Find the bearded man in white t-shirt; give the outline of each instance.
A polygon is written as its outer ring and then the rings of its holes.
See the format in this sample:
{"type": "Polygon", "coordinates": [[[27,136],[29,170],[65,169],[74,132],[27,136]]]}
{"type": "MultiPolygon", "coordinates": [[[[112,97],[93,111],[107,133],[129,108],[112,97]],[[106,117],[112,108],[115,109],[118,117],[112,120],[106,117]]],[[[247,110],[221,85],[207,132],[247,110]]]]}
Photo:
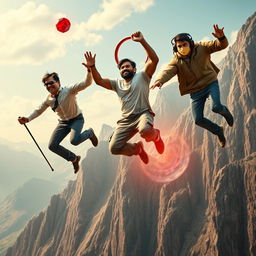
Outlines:
{"type": "Polygon", "coordinates": [[[117,123],[118,125],[113,134],[110,140],[109,148],[112,154],[129,156],[138,155],[145,164],[147,164],[149,160],[146,152],[141,141],[134,143],[127,142],[138,132],[147,142],[153,141],[157,150],[161,155],[164,151],[164,144],[161,138],[159,130],[153,127],[154,115],[149,102],[149,87],[150,81],[158,63],[158,58],[155,52],[147,42],[140,31],[131,34],[132,40],[141,44],[147,53],[148,59],[142,72],[135,72],[137,71],[135,62],[129,59],[122,59],[118,64],[120,74],[123,79],[117,79],[113,80],[105,78],[102,78],[95,65],[95,61],[96,55],[94,55],[90,52],[85,52],[86,66],[91,69],[92,75],[96,83],[97,84],[107,89],[115,91],[117,94],[121,103],[122,118],[117,123]]]}

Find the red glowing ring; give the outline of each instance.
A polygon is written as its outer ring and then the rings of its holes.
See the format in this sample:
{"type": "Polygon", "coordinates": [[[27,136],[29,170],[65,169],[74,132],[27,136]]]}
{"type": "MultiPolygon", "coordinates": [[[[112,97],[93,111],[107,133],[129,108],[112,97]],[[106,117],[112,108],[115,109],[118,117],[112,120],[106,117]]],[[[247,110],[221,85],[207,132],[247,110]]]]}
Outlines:
{"type": "Polygon", "coordinates": [[[173,134],[173,135],[169,137],[164,139],[165,141],[165,150],[163,154],[159,155],[155,149],[149,153],[149,163],[146,165],[140,161],[141,168],[145,175],[150,179],[155,182],[164,183],[168,183],[177,179],[185,173],[188,169],[190,158],[191,152],[190,148],[182,136],[177,135],[173,134]]]}
{"type": "MultiPolygon", "coordinates": [[[[121,40],[117,45],[115,49],[114,55],[116,63],[118,64],[119,63],[119,59],[118,56],[119,50],[122,44],[126,41],[131,39],[130,35],[129,37],[126,37],[121,40]]],[[[148,58],[147,56],[145,63],[147,62],[148,58]]]]}

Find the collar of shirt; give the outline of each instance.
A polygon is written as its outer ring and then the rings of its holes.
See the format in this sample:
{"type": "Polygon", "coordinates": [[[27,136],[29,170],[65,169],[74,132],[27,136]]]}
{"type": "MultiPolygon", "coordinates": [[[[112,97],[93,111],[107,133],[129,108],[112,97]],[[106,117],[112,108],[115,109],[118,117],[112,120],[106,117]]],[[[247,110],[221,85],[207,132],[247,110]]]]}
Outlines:
{"type": "Polygon", "coordinates": [[[63,88],[64,87],[60,87],[57,93],[55,94],[57,95],[54,95],[50,94],[51,98],[56,98],[62,90],[63,88]]]}

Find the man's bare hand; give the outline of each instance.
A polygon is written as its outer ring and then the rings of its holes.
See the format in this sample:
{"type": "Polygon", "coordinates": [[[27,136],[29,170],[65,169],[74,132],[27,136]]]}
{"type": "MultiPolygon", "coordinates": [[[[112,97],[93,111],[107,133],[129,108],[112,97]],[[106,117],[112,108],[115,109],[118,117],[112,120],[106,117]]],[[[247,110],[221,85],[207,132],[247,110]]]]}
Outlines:
{"type": "Polygon", "coordinates": [[[25,117],[19,117],[18,120],[20,124],[24,124],[30,121],[29,120],[29,119],[25,117]]]}
{"type": "Polygon", "coordinates": [[[134,41],[138,42],[142,42],[144,39],[143,34],[139,31],[136,32],[131,35],[131,39],[134,41]]]}
{"type": "Polygon", "coordinates": [[[160,82],[158,82],[154,84],[149,88],[151,89],[155,89],[153,88],[159,87],[160,90],[163,84],[160,82]]]}
{"type": "Polygon", "coordinates": [[[86,63],[82,63],[85,67],[89,68],[94,65],[95,65],[95,62],[96,54],[92,55],[93,54],[89,51],[86,51],[86,53],[84,53],[84,58],[85,56],[86,63]]]}
{"type": "Polygon", "coordinates": [[[221,37],[225,36],[224,31],[224,27],[223,27],[220,29],[217,24],[215,24],[213,25],[214,31],[212,34],[213,36],[217,38],[221,38],[221,37]]]}

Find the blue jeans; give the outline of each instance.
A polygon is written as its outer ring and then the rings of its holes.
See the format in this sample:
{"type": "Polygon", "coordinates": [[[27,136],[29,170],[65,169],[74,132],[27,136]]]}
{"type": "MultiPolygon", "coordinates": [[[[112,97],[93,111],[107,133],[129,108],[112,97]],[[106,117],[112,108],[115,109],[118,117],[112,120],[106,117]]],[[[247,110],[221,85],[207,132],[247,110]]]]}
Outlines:
{"type": "Polygon", "coordinates": [[[219,114],[223,116],[228,113],[227,112],[227,107],[221,104],[220,97],[220,93],[218,81],[215,81],[203,89],[199,91],[190,94],[191,100],[192,113],[195,124],[199,126],[208,130],[214,134],[218,134],[220,131],[220,126],[219,126],[208,119],[204,117],[204,108],[206,100],[209,96],[211,97],[212,101],[212,111],[219,114]]]}
{"type": "Polygon", "coordinates": [[[62,120],[59,120],[59,123],[53,132],[48,146],[50,150],[62,157],[68,161],[72,161],[75,160],[76,156],[75,154],[64,147],[60,145],[61,141],[70,133],[70,140],[71,144],[76,145],[78,145],[86,140],[92,136],[92,131],[90,130],[85,130],[85,131],[81,133],[84,123],[84,119],[82,114],[79,114],[78,116],[72,119],[66,121],[62,120]]]}

